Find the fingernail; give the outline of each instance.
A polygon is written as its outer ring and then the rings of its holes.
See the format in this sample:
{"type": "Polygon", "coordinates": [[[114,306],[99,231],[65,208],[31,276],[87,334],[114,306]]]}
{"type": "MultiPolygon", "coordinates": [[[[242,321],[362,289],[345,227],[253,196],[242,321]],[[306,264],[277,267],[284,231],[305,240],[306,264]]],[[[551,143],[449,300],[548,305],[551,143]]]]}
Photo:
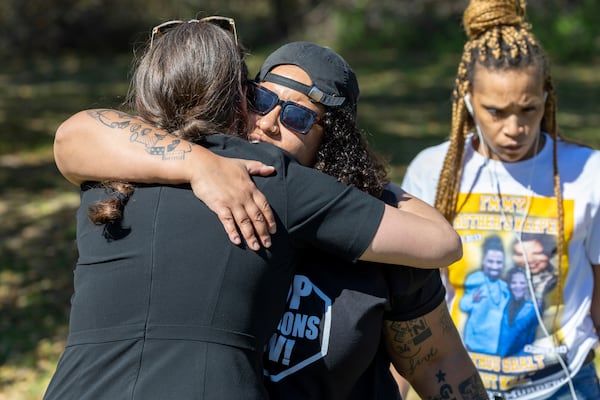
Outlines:
{"type": "Polygon", "coordinates": [[[272,225],[271,227],[270,225],[269,232],[271,234],[275,234],[276,232],[276,225],[272,225]]]}
{"type": "Polygon", "coordinates": [[[264,246],[264,247],[269,248],[271,245],[271,240],[268,238],[267,238],[263,240],[264,246]]]}
{"type": "Polygon", "coordinates": [[[253,241],[251,244],[251,248],[256,251],[260,249],[260,247],[258,243],[259,242],[253,241]]]}

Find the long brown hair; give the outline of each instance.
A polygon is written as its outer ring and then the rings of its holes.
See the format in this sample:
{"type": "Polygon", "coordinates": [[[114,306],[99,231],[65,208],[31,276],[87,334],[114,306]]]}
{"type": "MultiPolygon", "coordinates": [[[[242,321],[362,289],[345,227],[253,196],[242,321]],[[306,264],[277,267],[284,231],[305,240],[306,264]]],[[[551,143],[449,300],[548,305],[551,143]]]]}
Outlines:
{"type": "MultiPolygon", "coordinates": [[[[158,128],[164,129],[176,136],[199,144],[208,134],[223,133],[243,137],[247,129],[244,85],[247,77],[247,70],[244,60],[245,53],[231,33],[209,22],[184,22],[174,26],[147,45],[142,55],[134,66],[133,75],[126,103],[129,108],[142,118],[158,128]]],[[[123,216],[124,205],[134,190],[134,185],[118,182],[105,182],[104,186],[111,198],[91,205],[88,210],[88,216],[97,225],[119,223],[123,216]]]]}
{"type": "Polygon", "coordinates": [[[130,90],[127,97],[127,104],[142,118],[152,124],[186,140],[197,142],[204,136],[216,133],[226,133],[242,137],[246,130],[247,119],[243,114],[245,75],[244,53],[231,34],[213,23],[196,23],[182,23],[172,28],[159,37],[154,39],[152,47],[148,46],[134,69],[130,90]]]}

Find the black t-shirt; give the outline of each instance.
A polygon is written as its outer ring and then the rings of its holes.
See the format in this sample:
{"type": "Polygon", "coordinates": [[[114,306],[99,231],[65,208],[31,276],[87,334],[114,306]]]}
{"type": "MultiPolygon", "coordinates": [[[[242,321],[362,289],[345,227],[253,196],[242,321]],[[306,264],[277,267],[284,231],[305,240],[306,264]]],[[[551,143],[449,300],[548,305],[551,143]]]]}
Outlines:
{"type": "Polygon", "coordinates": [[[262,378],[262,352],[285,307],[286,296],[299,255],[317,247],[350,261],[360,256],[371,242],[383,213],[384,204],[359,191],[339,184],[332,178],[300,165],[279,149],[266,144],[251,144],[239,139],[217,135],[207,139],[206,147],[221,155],[260,160],[277,168],[274,177],[254,177],[258,187],[268,199],[277,219],[278,229],[271,248],[256,252],[231,244],[215,214],[196,198],[188,186],[139,185],[125,207],[123,221],[119,227],[94,226],[87,217],[88,205],[108,197],[103,189],[91,188],[82,191],[77,228],[78,258],[67,347],[45,396],[46,400],[159,399],[263,399],[267,397],[262,378]]]}
{"type": "MultiPolygon", "coordinates": [[[[400,398],[397,385],[389,371],[390,361],[380,340],[383,320],[412,320],[430,312],[444,300],[445,292],[438,271],[361,262],[354,264],[322,252],[311,252],[303,256],[291,286],[286,309],[276,331],[271,337],[265,355],[265,375],[270,396],[275,400],[337,400],[346,399],[367,400],[400,398]]],[[[395,197],[385,202],[396,205],[395,197]]]]}

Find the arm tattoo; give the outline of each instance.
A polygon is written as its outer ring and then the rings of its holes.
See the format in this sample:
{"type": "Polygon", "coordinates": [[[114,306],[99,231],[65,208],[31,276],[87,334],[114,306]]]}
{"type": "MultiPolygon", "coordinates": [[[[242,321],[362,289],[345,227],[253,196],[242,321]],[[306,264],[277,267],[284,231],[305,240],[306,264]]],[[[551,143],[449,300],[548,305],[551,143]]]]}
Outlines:
{"type": "Polygon", "coordinates": [[[481,380],[476,373],[458,384],[458,392],[461,397],[456,397],[453,390],[452,385],[446,382],[446,373],[441,370],[434,376],[436,376],[439,387],[439,395],[432,396],[428,396],[428,400],[455,400],[459,399],[468,400],[479,400],[488,399],[487,393],[483,385],[481,380]]]}
{"type": "Polygon", "coordinates": [[[156,128],[142,121],[137,117],[126,113],[114,110],[100,109],[102,110],[91,110],[86,112],[90,117],[97,120],[105,126],[114,129],[121,130],[129,134],[130,142],[142,144],[146,152],[151,155],[159,156],[163,160],[183,160],[186,154],[191,151],[193,144],[189,142],[182,141],[166,134],[157,132],[156,128]]]}
{"type": "Polygon", "coordinates": [[[455,330],[455,326],[453,322],[447,309],[445,308],[444,308],[440,310],[440,327],[443,334],[448,334],[454,331],[455,330]]]}
{"type": "Polygon", "coordinates": [[[407,373],[412,375],[418,367],[425,364],[437,355],[438,351],[435,347],[429,347],[424,349],[424,345],[427,339],[433,334],[424,317],[409,321],[395,321],[391,322],[390,327],[394,333],[390,336],[391,345],[395,355],[408,361],[409,365],[409,369],[407,373]]]}
{"type": "Polygon", "coordinates": [[[476,373],[471,376],[459,384],[458,389],[461,394],[463,399],[468,400],[472,400],[487,399],[488,397],[487,393],[479,375],[476,373]]]}

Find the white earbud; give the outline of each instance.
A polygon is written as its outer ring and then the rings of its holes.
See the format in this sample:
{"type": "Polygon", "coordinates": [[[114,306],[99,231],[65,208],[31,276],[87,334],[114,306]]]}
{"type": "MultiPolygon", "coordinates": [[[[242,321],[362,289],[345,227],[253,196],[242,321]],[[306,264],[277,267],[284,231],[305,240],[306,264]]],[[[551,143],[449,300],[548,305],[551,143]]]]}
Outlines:
{"type": "Polygon", "coordinates": [[[548,92],[546,91],[544,91],[544,104],[546,101],[548,96],[548,92]]]}
{"type": "Polygon", "coordinates": [[[486,147],[486,142],[479,126],[475,117],[473,107],[470,101],[470,95],[468,92],[463,98],[465,102],[465,105],[468,111],[472,117],[475,123],[476,132],[479,138],[481,145],[483,155],[487,161],[488,157],[489,158],[486,147]]]}
{"type": "Polygon", "coordinates": [[[467,109],[473,118],[474,118],[474,113],[472,105],[470,101],[470,95],[468,92],[464,97],[465,104],[467,109]]]}

